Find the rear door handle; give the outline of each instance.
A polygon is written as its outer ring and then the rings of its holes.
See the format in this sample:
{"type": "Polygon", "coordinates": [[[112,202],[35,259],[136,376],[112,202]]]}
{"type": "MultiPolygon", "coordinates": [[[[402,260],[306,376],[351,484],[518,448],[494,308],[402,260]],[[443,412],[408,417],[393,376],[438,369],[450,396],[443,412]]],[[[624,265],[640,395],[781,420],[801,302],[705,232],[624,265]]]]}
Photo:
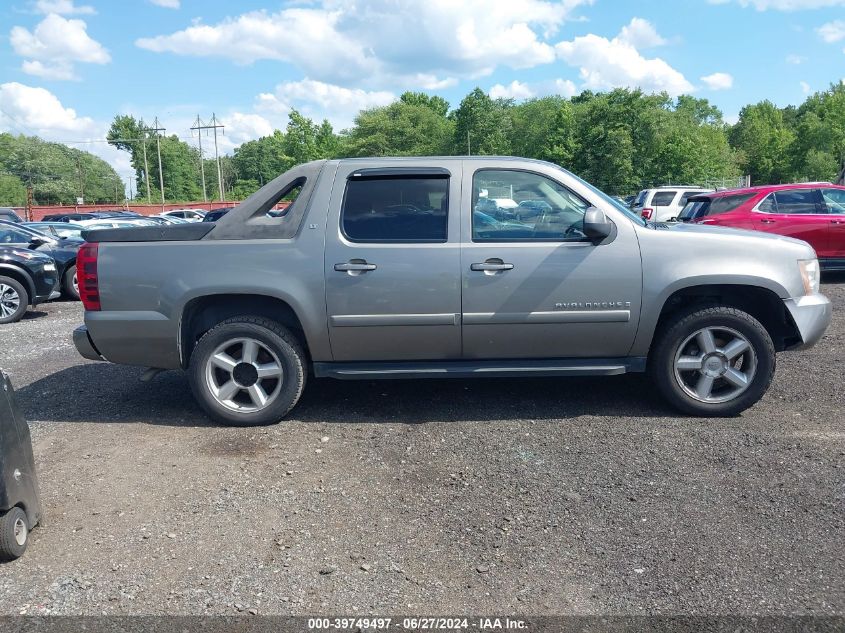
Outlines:
{"type": "Polygon", "coordinates": [[[775,220],[765,219],[761,220],[761,223],[766,224],[775,224],[776,222],[775,220]]]}
{"type": "Polygon", "coordinates": [[[471,270],[477,272],[500,272],[512,270],[514,269],[514,265],[509,263],[505,263],[501,260],[488,260],[483,263],[475,263],[471,264],[471,270]]]}
{"type": "Polygon", "coordinates": [[[836,225],[841,225],[845,224],[845,220],[833,220],[832,219],[831,224],[836,225]]]}
{"type": "Polygon", "coordinates": [[[363,260],[352,260],[346,263],[339,263],[334,265],[334,270],[339,272],[356,273],[363,273],[373,271],[377,269],[377,265],[368,263],[363,260]]]}

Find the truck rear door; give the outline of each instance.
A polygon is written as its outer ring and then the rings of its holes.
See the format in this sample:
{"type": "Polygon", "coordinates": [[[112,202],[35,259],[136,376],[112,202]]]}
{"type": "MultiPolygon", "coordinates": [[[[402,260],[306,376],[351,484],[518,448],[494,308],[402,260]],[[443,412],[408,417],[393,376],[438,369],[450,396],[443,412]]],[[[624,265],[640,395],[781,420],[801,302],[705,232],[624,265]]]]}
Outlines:
{"type": "Polygon", "coordinates": [[[326,235],[325,265],[327,316],[332,353],[334,361],[411,361],[461,358],[460,219],[461,161],[446,161],[446,167],[436,168],[427,165],[384,168],[384,163],[341,163],[333,189],[326,235]]]}

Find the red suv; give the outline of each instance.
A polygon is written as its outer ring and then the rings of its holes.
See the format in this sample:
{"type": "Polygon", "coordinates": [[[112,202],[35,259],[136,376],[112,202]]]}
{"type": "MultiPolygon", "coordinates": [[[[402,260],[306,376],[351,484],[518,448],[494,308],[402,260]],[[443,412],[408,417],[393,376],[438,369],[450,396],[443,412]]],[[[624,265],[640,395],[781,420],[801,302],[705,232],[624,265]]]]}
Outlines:
{"type": "Polygon", "coordinates": [[[690,198],[678,219],[687,222],[725,226],[770,232],[803,240],[809,243],[816,251],[822,267],[828,270],[845,270],[845,187],[828,184],[810,183],[800,184],[763,186],[698,195],[690,198]]]}

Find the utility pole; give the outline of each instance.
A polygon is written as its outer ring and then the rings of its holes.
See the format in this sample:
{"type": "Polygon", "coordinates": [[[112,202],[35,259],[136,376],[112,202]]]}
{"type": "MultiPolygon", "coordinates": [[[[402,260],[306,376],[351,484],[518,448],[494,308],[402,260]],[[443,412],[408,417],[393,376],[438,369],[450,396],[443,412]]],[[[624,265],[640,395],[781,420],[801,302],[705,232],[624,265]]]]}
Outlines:
{"type": "Polygon", "coordinates": [[[201,177],[204,203],[208,201],[207,196],[206,185],[204,171],[204,163],[201,138],[203,130],[209,129],[209,126],[204,126],[198,114],[195,124],[190,130],[197,130],[198,136],[198,143],[200,158],[201,177]]]}
{"type": "MultiPolygon", "coordinates": [[[[160,149],[160,141],[161,135],[158,133],[163,133],[166,129],[160,126],[158,119],[156,117],[152,128],[144,128],[145,135],[148,132],[154,132],[156,135],[156,139],[158,162],[159,178],[161,197],[161,201],[162,207],[165,203],[164,189],[163,180],[163,174],[160,149]]],[[[148,197],[149,195],[149,184],[148,186],[148,197]]]]}
{"type": "Polygon", "coordinates": [[[79,181],[79,197],[84,201],[84,178],[79,157],[78,154],[76,158],[76,163],[79,181]]]}
{"type": "Polygon", "coordinates": [[[143,120],[141,120],[140,123],[143,136],[142,142],[143,146],[144,170],[144,174],[146,186],[147,201],[149,205],[151,202],[151,197],[149,179],[149,171],[147,158],[146,145],[147,131],[144,125],[143,120]]]}
{"type": "Polygon", "coordinates": [[[219,155],[218,151],[217,134],[217,128],[224,128],[223,124],[219,124],[215,114],[213,113],[210,127],[214,132],[214,137],[215,157],[217,165],[218,179],[218,184],[221,201],[225,201],[225,194],[223,186],[223,181],[219,155]]]}
{"type": "Polygon", "coordinates": [[[468,128],[467,133],[467,156],[471,156],[470,132],[468,128]]]}

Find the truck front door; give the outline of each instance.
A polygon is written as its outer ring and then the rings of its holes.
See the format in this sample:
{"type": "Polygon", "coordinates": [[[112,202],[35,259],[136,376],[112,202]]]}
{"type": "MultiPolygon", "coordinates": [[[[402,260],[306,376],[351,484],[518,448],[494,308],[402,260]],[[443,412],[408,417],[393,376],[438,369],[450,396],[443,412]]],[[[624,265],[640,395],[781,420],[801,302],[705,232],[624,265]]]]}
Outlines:
{"type": "Polygon", "coordinates": [[[325,266],[327,314],[332,354],[335,361],[407,361],[457,359],[461,356],[460,223],[460,161],[448,161],[455,169],[405,166],[387,169],[362,162],[355,165],[344,164],[338,171],[333,191],[326,235],[325,266]]]}
{"type": "Polygon", "coordinates": [[[524,169],[503,169],[492,161],[488,167],[476,161],[466,161],[464,170],[462,275],[463,281],[463,356],[472,359],[509,359],[618,358],[627,356],[637,331],[642,291],[641,259],[634,229],[629,220],[616,222],[616,234],[596,247],[582,233],[584,213],[591,204],[581,195],[557,180],[554,169],[536,165],[537,172],[524,169]],[[523,208],[518,219],[498,220],[483,211],[483,199],[508,194],[523,208]]]}

